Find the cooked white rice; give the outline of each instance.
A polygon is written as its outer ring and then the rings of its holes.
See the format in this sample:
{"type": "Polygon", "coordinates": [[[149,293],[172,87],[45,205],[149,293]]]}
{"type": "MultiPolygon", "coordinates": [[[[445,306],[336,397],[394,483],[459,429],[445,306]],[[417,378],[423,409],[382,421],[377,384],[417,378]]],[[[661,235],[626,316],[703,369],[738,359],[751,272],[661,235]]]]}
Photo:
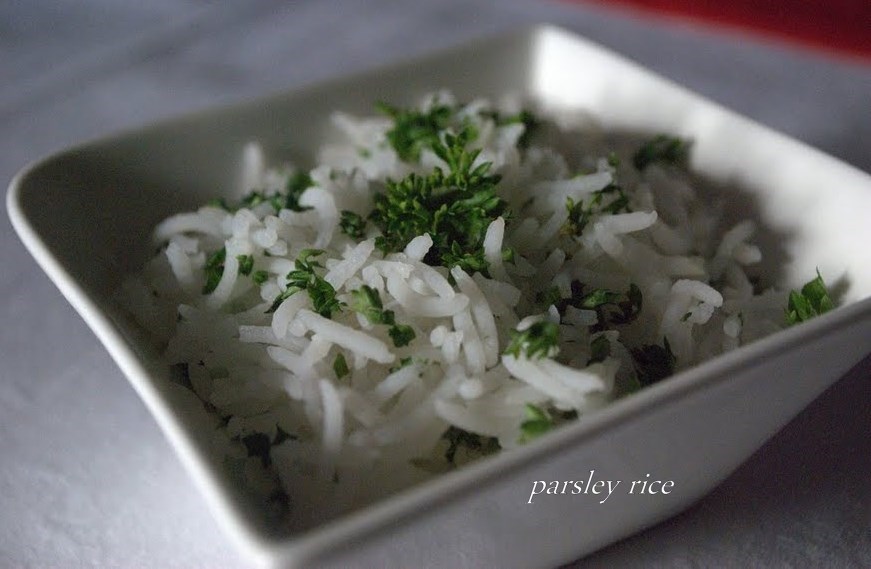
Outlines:
{"type": "MultiPolygon", "coordinates": [[[[347,209],[366,216],[387,179],[399,180],[412,172],[425,174],[446,164],[427,148],[417,164],[403,163],[385,139],[392,122],[384,117],[360,118],[338,113],[333,120],[346,142],[321,149],[319,165],[308,172],[314,184],[299,198],[306,211],[276,210],[265,202],[231,212],[212,205],[173,216],[158,225],[153,235],[163,251],[121,291],[122,302],[164,347],[169,364],[185,364],[191,388],[224,420],[220,432],[231,440],[269,440],[268,460],[237,443],[233,457],[248,484],[269,496],[282,489],[292,497],[290,508],[348,510],[445,469],[445,432],[451,426],[482,437],[495,437],[503,450],[518,446],[530,404],[556,415],[565,410],[583,415],[638,387],[631,350],[668,341],[679,371],[780,328],[785,295],[768,291],[756,295],[744,267],[761,261],[761,251],[751,242],[756,226],[748,220],[726,228],[682,169],[655,163],[639,172],[625,154],[615,166],[606,149],[569,161],[544,133],[527,148],[518,145],[524,124],[496,124],[488,100],[457,105],[448,93],[439,93],[421,102],[424,110],[438,101],[458,106],[457,114],[477,128],[478,163],[489,162],[502,179],[497,189],[514,216],[491,221],[482,243],[488,274],[423,263],[434,241],[427,233],[410,240],[402,251],[385,255],[375,245],[376,229],[370,224],[364,239],[351,239],[339,230],[340,212],[347,209]],[[338,300],[351,306],[353,292],[366,284],[377,292],[398,323],[412,327],[414,338],[408,346],[396,347],[385,327],[346,307],[328,318],[316,312],[305,290],[288,297],[272,314],[266,311],[287,286],[287,275],[304,249],[322,249],[320,274],[336,291],[338,300]],[[634,284],[644,297],[640,313],[632,322],[599,330],[596,310],[542,305],[539,299],[553,289],[563,298],[572,296],[572,283],[624,293],[634,284]],[[567,200],[586,201],[615,181],[629,197],[628,212],[594,214],[580,235],[566,235],[567,200]],[[558,324],[560,343],[545,359],[504,353],[514,330],[525,330],[544,320],[558,324]],[[220,279],[209,294],[201,293],[209,257],[223,246],[226,254],[220,279]],[[240,256],[252,256],[255,271],[266,271],[262,284],[240,273],[240,256]],[[603,335],[609,347],[607,357],[591,363],[594,340],[603,335]],[[340,355],[349,370],[341,378],[334,369],[340,355]],[[502,259],[509,246],[516,254],[512,261],[502,259]]],[[[257,144],[245,148],[245,192],[255,189],[269,195],[283,190],[295,170],[285,166],[269,170],[257,144]]],[[[451,462],[460,463],[477,450],[459,445],[451,462]]],[[[592,149],[601,137],[594,133],[577,145],[592,149]]]]}

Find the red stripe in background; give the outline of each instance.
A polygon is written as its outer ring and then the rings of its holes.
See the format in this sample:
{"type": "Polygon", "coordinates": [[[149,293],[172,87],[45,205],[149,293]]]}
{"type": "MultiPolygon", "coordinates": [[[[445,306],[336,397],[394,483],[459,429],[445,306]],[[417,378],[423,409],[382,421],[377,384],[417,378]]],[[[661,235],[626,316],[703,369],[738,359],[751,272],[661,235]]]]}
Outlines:
{"type": "Polygon", "coordinates": [[[571,2],[584,2],[607,5],[628,7],[672,17],[694,20],[744,29],[778,39],[801,44],[814,48],[871,62],[871,0],[567,0],[571,2]]]}

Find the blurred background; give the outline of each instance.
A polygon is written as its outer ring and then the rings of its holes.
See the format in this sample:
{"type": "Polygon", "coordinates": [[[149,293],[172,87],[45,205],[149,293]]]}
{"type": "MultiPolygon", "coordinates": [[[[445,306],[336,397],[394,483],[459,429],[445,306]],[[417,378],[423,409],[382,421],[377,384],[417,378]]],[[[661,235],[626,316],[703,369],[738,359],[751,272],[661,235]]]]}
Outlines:
{"type": "MultiPolygon", "coordinates": [[[[488,34],[542,22],[559,25],[598,42],[726,106],[832,154],[867,172],[871,169],[871,5],[865,0],[774,0],[765,3],[676,0],[563,0],[439,1],[265,0],[231,3],[188,0],[40,2],[9,0],[0,4],[0,179],[8,182],[23,165],[77,142],[189,111],[295,87],[435,50],[488,34]]],[[[7,221],[0,222],[0,491],[0,567],[249,567],[226,539],[142,404],[96,339],[28,255],[7,221]]],[[[866,361],[819,399],[709,497],[677,517],[570,566],[575,567],[871,567],[871,410],[871,362],[866,361]]]]}

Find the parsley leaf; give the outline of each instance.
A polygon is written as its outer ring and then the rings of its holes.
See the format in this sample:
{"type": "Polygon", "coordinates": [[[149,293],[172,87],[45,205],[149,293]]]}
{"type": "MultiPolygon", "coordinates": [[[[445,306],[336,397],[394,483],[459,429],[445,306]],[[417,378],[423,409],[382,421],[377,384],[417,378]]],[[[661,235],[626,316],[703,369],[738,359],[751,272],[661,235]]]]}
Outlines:
{"type": "Polygon", "coordinates": [[[309,174],[303,171],[298,171],[289,178],[286,187],[286,193],[280,208],[276,206],[276,211],[280,211],[281,208],[299,212],[311,209],[310,207],[300,206],[299,200],[305,190],[315,185],[309,174]]]}
{"type": "Polygon", "coordinates": [[[335,374],[338,379],[341,379],[349,374],[350,370],[344,355],[340,351],[336,356],[333,363],[333,369],[335,374]]]}
{"type": "Polygon", "coordinates": [[[534,439],[553,429],[554,422],[550,415],[544,410],[532,404],[526,404],[525,409],[526,420],[523,421],[520,426],[521,434],[519,442],[524,443],[534,439]]]}
{"type": "Polygon", "coordinates": [[[517,147],[524,149],[528,147],[532,136],[537,128],[541,125],[541,122],[530,110],[524,109],[513,115],[503,115],[497,111],[488,111],[482,112],[482,116],[490,117],[497,126],[503,126],[520,123],[524,125],[524,130],[517,142],[517,147]]]}
{"type": "Polygon", "coordinates": [[[382,324],[390,326],[388,333],[396,347],[402,347],[407,345],[417,336],[411,326],[398,324],[395,321],[395,313],[390,310],[384,310],[382,302],[378,291],[366,284],[351,292],[351,308],[365,316],[371,324],[382,324]]]}
{"type": "Polygon", "coordinates": [[[648,386],[672,375],[675,371],[676,359],[665,337],[663,347],[655,344],[645,345],[631,350],[639,383],[643,386],[648,386]]]}
{"type": "Polygon", "coordinates": [[[354,239],[362,239],[365,234],[366,222],[363,217],[352,211],[342,210],[339,224],[341,232],[354,239]]]}
{"type": "Polygon", "coordinates": [[[551,356],[554,351],[558,349],[559,331],[558,325],[550,321],[544,320],[534,323],[524,331],[513,331],[513,338],[503,353],[519,357],[523,354],[529,359],[543,358],[551,356]]]}
{"type": "MultiPolygon", "coordinates": [[[[206,281],[202,289],[202,294],[211,294],[217,287],[222,277],[225,268],[226,254],[226,247],[222,247],[221,249],[215,252],[208,257],[204,266],[206,281]]],[[[238,274],[247,276],[251,274],[254,264],[254,257],[251,255],[238,255],[236,258],[238,262],[238,274]]]]}
{"type": "Polygon", "coordinates": [[[269,273],[265,270],[258,270],[253,272],[252,276],[252,280],[253,280],[255,284],[260,285],[264,284],[269,278],[269,273]]]}
{"type": "Polygon", "coordinates": [[[576,203],[570,196],[566,200],[566,207],[568,214],[568,218],[562,229],[562,233],[566,235],[580,236],[594,216],[602,213],[615,214],[632,212],[629,206],[629,199],[622,187],[612,183],[601,190],[591,193],[589,197],[576,203]]]}
{"type": "Polygon", "coordinates": [[[267,313],[275,312],[282,302],[299,291],[307,290],[315,311],[326,318],[331,318],[333,312],[341,310],[344,304],[336,298],[336,291],[331,284],[315,272],[315,268],[324,268],[320,263],[311,259],[325,253],[321,250],[307,249],[301,251],[295,262],[295,269],[287,274],[288,286],[274,301],[267,313]]]}
{"type": "Polygon", "coordinates": [[[587,309],[594,309],[606,304],[615,304],[621,299],[621,294],[617,292],[606,289],[595,289],[580,299],[578,308],[587,309]]]}
{"type": "Polygon", "coordinates": [[[406,346],[417,336],[411,326],[407,325],[394,324],[389,328],[388,333],[396,347],[401,347],[406,346]]]}
{"type": "Polygon", "coordinates": [[[271,442],[269,436],[263,433],[254,433],[242,437],[241,441],[246,448],[247,453],[249,457],[259,457],[264,467],[268,467],[272,462],[270,454],[271,442]]]}
{"type": "Polygon", "coordinates": [[[456,454],[461,449],[480,455],[488,455],[497,452],[501,449],[497,438],[484,436],[469,432],[454,426],[450,426],[441,437],[448,441],[448,448],[445,453],[445,458],[449,464],[455,464],[456,454]]]}
{"type": "Polygon", "coordinates": [[[223,247],[208,257],[204,266],[206,281],[202,290],[202,294],[210,294],[216,289],[222,277],[224,270],[224,264],[226,257],[226,248],[223,247]]]}
{"type": "Polygon", "coordinates": [[[251,255],[237,255],[238,266],[238,270],[239,274],[247,276],[251,274],[254,264],[254,257],[251,255]]]}
{"type": "Polygon", "coordinates": [[[376,108],[393,120],[393,126],[386,135],[388,141],[402,161],[409,162],[417,161],[423,148],[431,146],[439,141],[439,135],[441,131],[448,127],[454,112],[452,108],[446,105],[434,105],[427,111],[420,111],[416,109],[401,109],[384,102],[376,103],[376,108]]]}
{"type": "Polygon", "coordinates": [[[432,237],[433,245],[424,259],[426,263],[435,266],[460,266],[470,271],[486,272],[487,264],[483,254],[483,240],[487,229],[493,220],[506,213],[507,203],[496,195],[495,189],[501,177],[489,173],[490,163],[474,164],[480,151],[465,148],[474,135],[471,129],[465,127],[459,134],[444,133],[444,142],[437,140],[432,143],[434,153],[445,162],[450,170],[446,173],[438,167],[426,176],[413,173],[398,181],[387,180],[386,192],[377,194],[374,199],[374,208],[369,217],[382,233],[376,240],[376,246],[386,253],[402,251],[411,239],[427,232],[432,237]]]}
{"type": "Polygon", "coordinates": [[[314,279],[310,282],[306,289],[311,299],[315,311],[326,318],[331,318],[333,313],[341,310],[344,304],[336,298],[336,291],[332,285],[322,278],[315,275],[314,279]]]}
{"type": "Polygon", "coordinates": [[[209,200],[208,205],[220,208],[231,213],[243,208],[253,208],[263,203],[269,203],[274,209],[276,214],[285,209],[299,212],[311,209],[310,207],[299,205],[299,199],[306,189],[315,185],[309,174],[303,171],[297,171],[288,178],[284,191],[275,192],[271,194],[264,191],[254,190],[245,195],[236,205],[231,205],[223,198],[209,200]]]}
{"type": "Polygon", "coordinates": [[[368,321],[373,324],[386,324],[382,301],[377,290],[367,285],[363,285],[358,289],[351,291],[351,308],[355,311],[365,316],[368,321]]]}
{"type": "Polygon", "coordinates": [[[685,163],[688,157],[689,143],[681,138],[661,134],[656,136],[641,146],[633,156],[633,163],[637,170],[642,171],[650,164],[656,162],[672,165],[679,165],[685,163]]]}
{"type": "Polygon", "coordinates": [[[451,249],[443,253],[442,258],[442,263],[449,267],[458,266],[468,273],[480,272],[485,273],[490,266],[484,257],[484,252],[483,247],[477,249],[470,252],[464,251],[459,243],[455,242],[451,244],[451,249]]]}
{"type": "Polygon", "coordinates": [[[632,282],[625,293],[602,288],[586,292],[583,284],[576,280],[571,283],[571,298],[560,298],[560,293],[558,289],[552,288],[538,296],[537,300],[553,303],[561,315],[565,314],[567,307],[572,306],[579,309],[595,310],[597,314],[597,323],[592,328],[593,332],[601,331],[608,326],[628,324],[636,319],[640,313],[643,302],[643,296],[639,287],[632,282]]]}
{"type": "Polygon", "coordinates": [[[398,364],[393,366],[388,369],[388,373],[392,373],[410,365],[413,363],[413,359],[411,356],[407,356],[400,359],[398,364]]]}
{"type": "Polygon", "coordinates": [[[834,304],[829,295],[828,290],[818,270],[817,276],[805,284],[800,291],[790,291],[786,312],[787,324],[794,325],[834,309],[834,304]]]}
{"type": "Polygon", "coordinates": [[[604,361],[611,353],[611,346],[607,337],[603,335],[599,335],[591,341],[590,346],[591,353],[590,358],[588,361],[588,365],[604,361]]]}
{"type": "Polygon", "coordinates": [[[562,299],[561,292],[558,286],[550,286],[547,290],[537,293],[535,298],[536,302],[547,307],[551,305],[558,305],[562,299]]]}
{"type": "Polygon", "coordinates": [[[212,198],[206,202],[206,205],[220,209],[230,212],[235,211],[235,208],[229,205],[225,198],[212,198]]]}

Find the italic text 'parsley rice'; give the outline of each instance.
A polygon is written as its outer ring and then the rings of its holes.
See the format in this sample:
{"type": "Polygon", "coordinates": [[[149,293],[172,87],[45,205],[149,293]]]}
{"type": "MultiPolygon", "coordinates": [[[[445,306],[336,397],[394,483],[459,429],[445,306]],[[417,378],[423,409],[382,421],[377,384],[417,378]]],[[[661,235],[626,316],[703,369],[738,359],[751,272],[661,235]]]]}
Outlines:
{"type": "Polygon", "coordinates": [[[193,390],[213,416],[216,444],[223,445],[228,472],[278,511],[333,516],[486,454],[512,448],[676,372],[833,307],[819,275],[800,291],[763,290],[750,274],[763,255],[754,242],[754,220],[723,227],[721,205],[703,195],[685,165],[693,142],[668,135],[650,136],[629,148],[607,148],[589,118],[527,111],[517,101],[460,103],[443,91],[408,109],[380,103],[375,117],[332,116],[345,141],[321,148],[316,168],[265,165],[262,151],[254,142],[245,149],[245,193],[164,219],[153,231],[159,254],[120,290],[119,299],[161,347],[179,382],[193,390]]]}

